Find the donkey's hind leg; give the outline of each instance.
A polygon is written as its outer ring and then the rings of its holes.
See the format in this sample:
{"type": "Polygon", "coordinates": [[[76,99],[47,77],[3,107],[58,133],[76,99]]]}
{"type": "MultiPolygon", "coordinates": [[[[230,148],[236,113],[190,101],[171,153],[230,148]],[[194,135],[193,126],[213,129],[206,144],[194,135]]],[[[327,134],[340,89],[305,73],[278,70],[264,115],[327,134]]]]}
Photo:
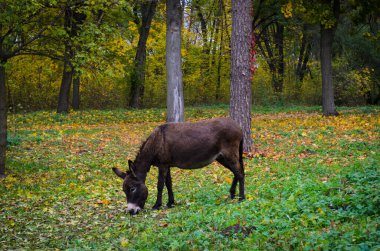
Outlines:
{"type": "Polygon", "coordinates": [[[172,181],[170,171],[170,169],[169,168],[166,176],[166,178],[165,182],[168,192],[168,200],[167,207],[171,208],[173,206],[174,202],[174,196],[172,188],[172,181]]]}
{"type": "Polygon", "coordinates": [[[232,160],[234,159],[232,158],[228,158],[222,155],[216,159],[217,161],[228,169],[234,174],[234,178],[230,189],[230,195],[233,200],[235,197],[237,182],[239,182],[239,200],[241,200],[245,199],[244,190],[244,171],[241,167],[240,169],[240,165],[239,161],[232,160]]]}

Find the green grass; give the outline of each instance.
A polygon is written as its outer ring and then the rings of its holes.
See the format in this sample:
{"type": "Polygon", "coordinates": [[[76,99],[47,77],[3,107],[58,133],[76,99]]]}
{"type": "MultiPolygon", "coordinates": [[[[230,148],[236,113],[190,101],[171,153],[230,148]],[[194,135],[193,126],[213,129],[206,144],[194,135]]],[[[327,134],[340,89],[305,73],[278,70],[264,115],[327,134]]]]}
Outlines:
{"type": "MultiPolygon", "coordinates": [[[[93,111],[73,112],[67,115],[58,115],[50,111],[9,115],[8,161],[7,178],[0,181],[0,246],[2,250],[21,249],[35,250],[40,249],[102,250],[113,249],[138,250],[287,250],[380,250],[380,244],[380,136],[380,107],[341,108],[339,117],[324,117],[319,114],[320,107],[253,107],[252,134],[255,145],[252,159],[245,158],[247,200],[240,203],[227,197],[232,175],[229,171],[216,164],[197,170],[190,171],[173,168],[172,173],[176,205],[173,209],[151,210],[156,196],[157,169],[152,167],[147,179],[149,197],[145,208],[141,214],[133,217],[125,213],[126,203],[121,187],[122,181],[113,174],[111,167],[126,169],[128,158],[133,159],[140,145],[153,129],[165,120],[165,109],[93,111]]],[[[228,115],[228,107],[220,105],[208,107],[191,107],[186,110],[186,119],[191,121],[228,115]]]]}

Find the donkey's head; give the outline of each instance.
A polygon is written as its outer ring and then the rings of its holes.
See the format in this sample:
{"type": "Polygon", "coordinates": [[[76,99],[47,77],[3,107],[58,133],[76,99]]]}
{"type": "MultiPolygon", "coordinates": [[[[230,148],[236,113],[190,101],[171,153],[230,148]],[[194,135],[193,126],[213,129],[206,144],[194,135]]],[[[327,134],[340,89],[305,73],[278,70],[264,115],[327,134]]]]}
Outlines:
{"type": "Polygon", "coordinates": [[[129,169],[126,173],[122,171],[117,168],[112,168],[116,175],[124,180],[123,185],[123,190],[126,195],[127,201],[127,211],[131,214],[136,214],[143,208],[148,196],[148,190],[145,185],[144,181],[139,180],[135,173],[135,169],[133,161],[129,161],[129,169]]]}

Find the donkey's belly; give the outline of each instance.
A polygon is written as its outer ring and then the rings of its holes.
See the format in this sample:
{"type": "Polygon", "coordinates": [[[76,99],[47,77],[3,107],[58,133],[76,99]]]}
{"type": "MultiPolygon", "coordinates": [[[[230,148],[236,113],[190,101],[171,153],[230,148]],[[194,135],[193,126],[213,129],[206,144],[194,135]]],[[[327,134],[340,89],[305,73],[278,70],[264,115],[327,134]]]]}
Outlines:
{"type": "Polygon", "coordinates": [[[214,161],[216,160],[219,155],[220,154],[216,154],[214,155],[209,156],[202,158],[196,158],[184,160],[180,160],[174,161],[177,162],[172,165],[182,169],[195,169],[204,167],[210,164],[214,161]]]}

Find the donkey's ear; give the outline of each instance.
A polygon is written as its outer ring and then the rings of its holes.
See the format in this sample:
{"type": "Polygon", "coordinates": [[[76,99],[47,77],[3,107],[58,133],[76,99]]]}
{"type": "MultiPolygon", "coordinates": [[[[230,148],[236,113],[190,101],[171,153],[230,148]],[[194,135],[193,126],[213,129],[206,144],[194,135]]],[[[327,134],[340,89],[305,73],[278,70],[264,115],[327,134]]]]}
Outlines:
{"type": "Polygon", "coordinates": [[[125,178],[127,174],[119,169],[117,168],[112,168],[112,169],[117,176],[123,179],[125,178]]]}
{"type": "Polygon", "coordinates": [[[130,160],[128,160],[129,167],[129,171],[130,171],[133,177],[137,177],[134,171],[135,171],[136,168],[135,167],[134,163],[130,160]]]}

